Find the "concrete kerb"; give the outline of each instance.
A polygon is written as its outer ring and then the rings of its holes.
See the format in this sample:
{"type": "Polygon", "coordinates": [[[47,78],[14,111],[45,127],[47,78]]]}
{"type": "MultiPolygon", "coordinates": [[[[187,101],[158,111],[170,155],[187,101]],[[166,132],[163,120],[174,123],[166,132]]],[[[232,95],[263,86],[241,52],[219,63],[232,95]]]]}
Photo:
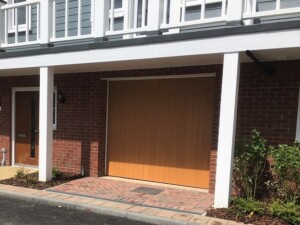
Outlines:
{"type": "MultiPolygon", "coordinates": [[[[180,221],[173,219],[160,217],[139,213],[133,212],[100,206],[96,206],[88,204],[83,203],[71,202],[67,200],[56,199],[54,198],[50,198],[46,196],[36,196],[33,194],[29,194],[17,192],[13,192],[5,190],[0,190],[0,196],[3,196],[13,198],[17,198],[21,200],[29,201],[37,203],[48,204],[54,206],[59,206],[72,209],[76,209],[84,211],[89,211],[95,213],[100,214],[117,217],[126,218],[137,221],[161,225],[192,225],[195,223],[180,221]]],[[[197,225],[204,225],[206,224],[201,224],[197,223],[197,225]]]]}

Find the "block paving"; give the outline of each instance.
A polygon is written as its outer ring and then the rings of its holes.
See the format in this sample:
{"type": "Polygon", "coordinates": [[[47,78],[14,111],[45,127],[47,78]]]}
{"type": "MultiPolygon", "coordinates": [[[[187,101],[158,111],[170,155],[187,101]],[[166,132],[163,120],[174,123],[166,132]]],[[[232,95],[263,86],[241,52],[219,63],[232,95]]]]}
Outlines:
{"type": "Polygon", "coordinates": [[[179,211],[184,212],[195,213],[200,215],[204,213],[208,208],[212,206],[214,197],[212,194],[206,193],[200,191],[169,187],[137,183],[101,178],[88,177],[82,179],[76,180],[47,190],[56,193],[60,193],[73,194],[79,196],[90,197],[99,199],[108,200],[142,206],[179,211]],[[134,190],[141,187],[152,188],[163,190],[156,195],[134,192],[134,190]]]}
{"type": "Polygon", "coordinates": [[[79,208],[85,210],[89,209],[93,212],[118,216],[122,216],[127,218],[134,219],[146,222],[151,222],[155,224],[167,224],[190,225],[241,225],[244,223],[239,223],[232,221],[213,218],[203,216],[192,213],[187,213],[177,212],[173,210],[169,210],[142,206],[137,206],[133,204],[129,204],[105,200],[101,200],[89,197],[82,197],[70,194],[55,194],[52,192],[45,190],[36,190],[0,184],[0,195],[13,196],[30,199],[33,201],[39,201],[48,202],[52,204],[54,203],[60,206],[79,208]]]}

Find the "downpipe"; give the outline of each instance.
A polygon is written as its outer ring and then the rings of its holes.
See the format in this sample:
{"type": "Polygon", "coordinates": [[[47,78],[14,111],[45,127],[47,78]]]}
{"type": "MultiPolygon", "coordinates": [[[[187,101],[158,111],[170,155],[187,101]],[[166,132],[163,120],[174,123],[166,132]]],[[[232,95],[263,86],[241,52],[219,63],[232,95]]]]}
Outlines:
{"type": "Polygon", "coordinates": [[[2,159],[1,166],[5,166],[6,164],[6,149],[5,148],[1,148],[2,156],[3,158],[2,159]]]}

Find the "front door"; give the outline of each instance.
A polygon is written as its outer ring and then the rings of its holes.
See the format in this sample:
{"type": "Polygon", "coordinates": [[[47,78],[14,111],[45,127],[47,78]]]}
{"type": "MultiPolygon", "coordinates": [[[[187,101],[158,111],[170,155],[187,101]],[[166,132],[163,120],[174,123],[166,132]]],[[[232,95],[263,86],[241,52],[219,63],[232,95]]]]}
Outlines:
{"type": "Polygon", "coordinates": [[[16,101],[15,110],[15,164],[21,164],[37,166],[38,165],[39,145],[38,147],[39,139],[38,141],[39,135],[38,131],[39,127],[39,92],[16,92],[16,96],[15,103],[16,101]]]}

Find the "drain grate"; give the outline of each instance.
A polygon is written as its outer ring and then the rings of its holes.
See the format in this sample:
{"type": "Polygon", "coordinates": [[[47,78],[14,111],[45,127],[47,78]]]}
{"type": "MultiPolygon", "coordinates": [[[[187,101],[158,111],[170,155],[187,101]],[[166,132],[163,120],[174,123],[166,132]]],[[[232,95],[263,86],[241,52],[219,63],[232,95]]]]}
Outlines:
{"type": "Polygon", "coordinates": [[[152,195],[156,195],[164,191],[163,189],[152,188],[146,187],[141,187],[137,188],[131,191],[134,192],[145,194],[152,195]]]}

